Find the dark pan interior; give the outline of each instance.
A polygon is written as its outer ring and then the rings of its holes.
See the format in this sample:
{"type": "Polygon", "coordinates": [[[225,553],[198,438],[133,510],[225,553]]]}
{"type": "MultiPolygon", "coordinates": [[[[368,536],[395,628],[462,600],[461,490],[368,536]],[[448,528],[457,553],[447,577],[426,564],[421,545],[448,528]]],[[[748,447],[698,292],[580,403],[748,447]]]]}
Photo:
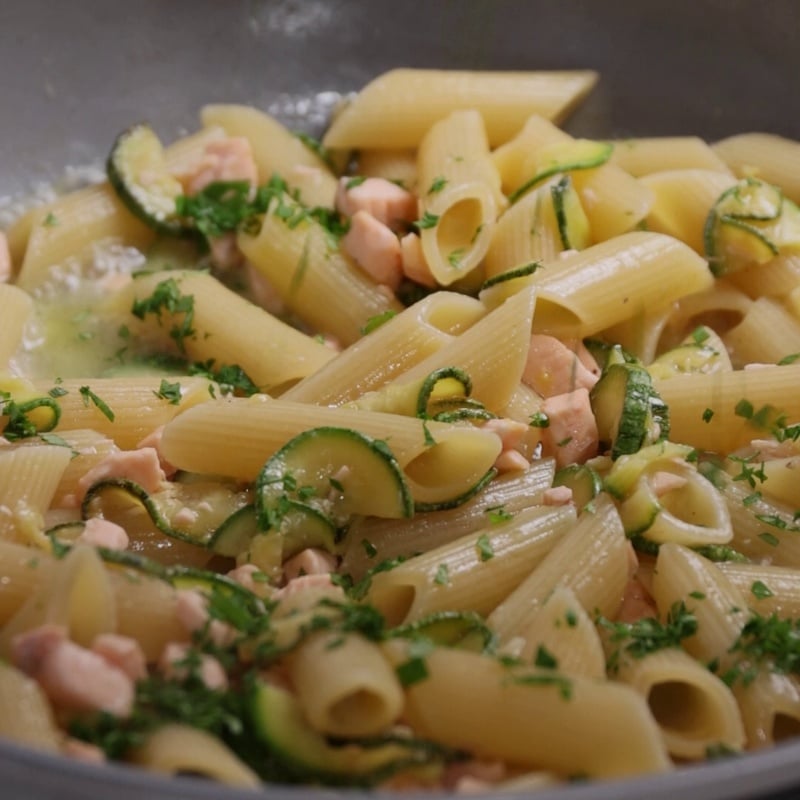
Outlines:
{"type": "MultiPolygon", "coordinates": [[[[210,101],[244,101],[276,113],[292,127],[318,132],[335,93],[356,90],[373,76],[396,65],[488,69],[545,69],[596,68],[602,76],[598,88],[567,124],[574,134],[599,137],[696,133],[711,140],[742,131],[765,130],[800,139],[800,103],[798,99],[800,4],[794,0],[537,0],[95,0],[2,0],[0,7],[0,197],[24,193],[39,179],[61,175],[64,165],[97,162],[104,157],[115,134],[135,121],[149,119],[166,139],[193,128],[199,106],[210,101]]],[[[168,782],[121,768],[97,769],[50,759],[0,744],[0,797],[5,799],[62,800],[213,798],[223,800],[252,796],[185,779],[168,782]]],[[[656,779],[611,785],[579,786],[534,795],[540,800],[711,800],[778,797],[774,792],[800,785],[800,743],[756,755],[684,771],[656,779]]],[[[270,796],[320,798],[338,793],[271,789],[270,796]]],[[[780,796],[782,800],[799,796],[800,788],[780,796]]]]}

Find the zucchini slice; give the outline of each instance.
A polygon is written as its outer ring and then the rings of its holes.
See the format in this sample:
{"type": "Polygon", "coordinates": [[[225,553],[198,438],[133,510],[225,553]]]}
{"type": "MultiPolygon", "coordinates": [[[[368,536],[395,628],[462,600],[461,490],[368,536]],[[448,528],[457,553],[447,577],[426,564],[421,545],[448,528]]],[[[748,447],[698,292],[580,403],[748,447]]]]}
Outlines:
{"type": "Polygon", "coordinates": [[[203,547],[210,546],[220,535],[220,531],[233,524],[231,518],[244,511],[249,499],[248,493],[223,486],[201,482],[189,483],[171,483],[164,491],[151,494],[138,484],[128,479],[108,479],[96,483],[89,488],[82,503],[81,514],[84,520],[98,515],[122,525],[126,530],[141,529],[143,525],[151,525],[166,536],[203,547]],[[178,514],[186,508],[190,511],[184,522],[178,514]]]}
{"type": "Polygon", "coordinates": [[[259,527],[263,531],[280,529],[286,515],[306,508],[330,519],[335,526],[342,527],[354,513],[394,519],[413,516],[413,501],[402,471],[393,454],[385,443],[352,429],[331,427],[321,427],[308,430],[294,437],[268,460],[257,478],[255,501],[259,527]]]}
{"type": "Polygon", "coordinates": [[[751,265],[766,263],[785,249],[800,250],[800,209],[791,201],[785,198],[777,187],[752,178],[746,178],[724,192],[717,201],[707,217],[704,229],[704,246],[710,269],[716,277],[737,271],[751,265]]]}
{"type": "Polygon", "coordinates": [[[397,740],[366,746],[353,743],[334,745],[307,723],[297,700],[285,689],[262,682],[256,682],[249,699],[250,722],[256,739],[293,779],[331,784],[350,784],[371,785],[401,770],[441,760],[441,754],[432,746],[422,742],[397,740]]]}
{"type": "Polygon", "coordinates": [[[176,211],[176,199],[184,193],[179,181],[168,172],[164,156],[163,146],[155,133],[149,125],[140,123],[124,131],[117,137],[107,160],[106,169],[109,182],[127,208],[137,217],[160,233],[173,236],[192,235],[193,229],[182,222],[176,211]]]}
{"type": "Polygon", "coordinates": [[[543,148],[536,156],[536,170],[534,175],[510,195],[509,202],[513,204],[526,194],[540,182],[558,173],[599,167],[609,160],[613,151],[613,144],[609,142],[602,142],[585,139],[576,139],[568,141],[559,142],[543,148]]]}
{"type": "Polygon", "coordinates": [[[645,368],[639,365],[627,363],[611,363],[606,367],[597,383],[590,392],[590,399],[601,442],[611,446],[611,456],[615,461],[619,456],[634,453],[644,446],[666,438],[669,432],[668,409],[653,387],[651,377],[645,368]]]}
{"type": "Polygon", "coordinates": [[[718,372],[729,371],[733,369],[727,349],[720,337],[712,329],[700,325],[676,347],[663,353],[647,366],[648,373],[655,379],[666,379],[679,374],[709,374],[718,372]]]}
{"type": "Polygon", "coordinates": [[[558,227],[559,236],[564,250],[583,250],[591,244],[591,237],[590,224],[582,205],[579,196],[572,183],[570,176],[566,175],[556,184],[551,187],[551,197],[558,227]]]}
{"type": "Polygon", "coordinates": [[[571,464],[557,471],[553,480],[553,486],[568,486],[572,491],[576,508],[580,511],[586,508],[602,490],[603,484],[599,474],[586,464],[571,464]]]}

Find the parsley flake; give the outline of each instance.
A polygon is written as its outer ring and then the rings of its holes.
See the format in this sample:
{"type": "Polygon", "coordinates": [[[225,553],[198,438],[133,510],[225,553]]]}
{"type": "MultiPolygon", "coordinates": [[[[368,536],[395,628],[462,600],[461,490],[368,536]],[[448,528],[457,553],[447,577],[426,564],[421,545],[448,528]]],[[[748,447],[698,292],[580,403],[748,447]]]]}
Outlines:
{"type": "Polygon", "coordinates": [[[751,586],[751,593],[759,600],[768,598],[774,596],[774,594],[764,582],[760,580],[756,580],[751,586]]]}
{"type": "Polygon", "coordinates": [[[427,211],[426,211],[421,218],[412,224],[419,230],[429,229],[434,227],[438,224],[440,217],[427,211]]]}
{"type": "Polygon", "coordinates": [[[165,400],[170,404],[175,405],[179,405],[181,398],[181,387],[179,382],[170,382],[166,379],[161,378],[159,389],[152,391],[157,398],[165,400]]]}
{"type": "Polygon", "coordinates": [[[82,397],[84,407],[89,407],[90,402],[112,423],[115,419],[115,414],[105,401],[104,401],[87,386],[80,386],[79,392],[82,397]]]}
{"type": "Polygon", "coordinates": [[[487,534],[483,534],[477,539],[476,546],[481,563],[485,562],[493,558],[495,554],[492,543],[487,534]]]}
{"type": "Polygon", "coordinates": [[[444,188],[448,181],[445,177],[440,175],[435,177],[432,182],[426,194],[434,194],[440,192],[444,188]]]}

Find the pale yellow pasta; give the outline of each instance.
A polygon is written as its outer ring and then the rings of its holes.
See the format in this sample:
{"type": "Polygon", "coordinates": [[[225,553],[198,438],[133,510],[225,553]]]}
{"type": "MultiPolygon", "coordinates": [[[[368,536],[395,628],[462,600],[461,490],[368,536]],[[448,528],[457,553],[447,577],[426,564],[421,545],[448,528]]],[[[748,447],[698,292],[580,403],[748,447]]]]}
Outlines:
{"type": "Polygon", "coordinates": [[[489,247],[496,218],[505,201],[500,189],[500,177],[490,159],[487,138],[482,118],[477,111],[456,111],[433,125],[420,144],[418,154],[418,173],[420,216],[423,221],[430,219],[420,230],[421,245],[429,269],[439,284],[446,286],[464,278],[478,266],[489,247]]]}
{"type": "Polygon", "coordinates": [[[261,785],[259,776],[245,764],[218,738],[203,730],[187,725],[172,723],[163,725],[147,736],[144,743],[134,749],[130,756],[131,761],[149,771],[171,775],[189,774],[207,777],[232,786],[254,789],[261,785]]]}
{"type": "Polygon", "coordinates": [[[307,638],[291,652],[287,659],[287,672],[296,691],[299,703],[312,727],[321,733],[337,736],[368,736],[378,734],[396,722],[403,708],[403,692],[396,675],[377,644],[356,633],[323,632],[315,634],[307,638]],[[319,665],[325,663],[324,675],[320,674],[319,665]]]}
{"type": "Polygon", "coordinates": [[[800,377],[800,366],[787,365],[709,374],[677,375],[667,380],[656,380],[656,389],[670,408],[671,440],[716,452],[728,453],[765,433],[764,429],[737,413],[737,405],[742,401],[750,402],[755,412],[768,405],[787,415],[787,420],[800,419],[800,397],[796,391],[800,377]],[[702,418],[707,408],[714,413],[707,421],[702,418]]]}
{"type": "Polygon", "coordinates": [[[528,576],[487,618],[502,644],[521,634],[532,611],[540,607],[555,588],[561,584],[571,588],[583,607],[611,618],[616,614],[628,576],[628,543],[618,514],[612,502],[604,497],[597,497],[594,509],[584,511],[575,525],[528,576]]]}
{"type": "Polygon", "coordinates": [[[62,431],[91,429],[111,438],[122,449],[134,449],[142,439],[186,409],[210,398],[214,384],[205,378],[178,376],[169,379],[180,383],[180,400],[177,405],[159,396],[161,377],[144,377],[93,378],[89,381],[66,379],[57,384],[45,381],[35,381],[37,396],[45,395],[55,386],[66,393],[58,397],[57,401],[61,408],[61,417],[57,430],[62,431]],[[114,419],[109,418],[87,394],[80,392],[81,387],[86,387],[110,409],[114,419]]]}
{"type": "Polygon", "coordinates": [[[724,499],[712,484],[688,463],[672,460],[667,462],[659,462],[657,469],[647,470],[637,481],[629,496],[620,504],[619,513],[626,530],[631,534],[643,533],[648,540],[660,543],[673,542],[689,546],[698,546],[729,543],[733,537],[733,530],[729,513],[724,499]],[[659,492],[658,481],[669,475],[683,484],[659,492]]]}
{"type": "Polygon", "coordinates": [[[638,232],[626,234],[546,264],[528,277],[502,283],[483,292],[481,296],[488,305],[494,305],[510,293],[528,284],[536,287],[537,299],[533,325],[534,332],[546,333],[564,338],[589,336],[626,320],[634,318],[644,310],[651,312],[661,309],[680,297],[707,288],[713,281],[705,261],[679,241],[661,234],[638,232]]]}
{"type": "Polygon", "coordinates": [[[62,735],[56,724],[52,709],[45,694],[37,682],[9,664],[0,660],[0,737],[44,752],[59,753],[62,735]]]}
{"type": "Polygon", "coordinates": [[[91,257],[93,248],[104,242],[114,242],[144,250],[154,239],[153,230],[129,213],[107,182],[68,194],[39,209],[30,221],[30,234],[17,278],[17,286],[30,292],[44,285],[50,278],[53,270],[57,268],[64,272],[82,260],[91,257]]]}
{"type": "Polygon", "coordinates": [[[701,662],[706,664],[719,658],[721,673],[729,666],[732,658],[730,651],[747,619],[747,605],[743,596],[730,582],[714,564],[695,552],[678,544],[668,543],[660,548],[653,577],[652,590],[660,615],[665,616],[676,602],[684,601],[697,620],[697,632],[682,642],[684,649],[701,662]]]}
{"type": "Polygon", "coordinates": [[[583,210],[589,222],[593,242],[601,242],[635,229],[646,217],[653,203],[652,193],[645,184],[612,164],[607,164],[594,169],[576,170],[571,173],[573,183],[582,203],[583,210]]]}
{"type": "MultiPolygon", "coordinates": [[[[325,231],[317,222],[304,218],[292,225],[279,218],[271,208],[264,216],[260,232],[254,235],[240,231],[237,238],[238,245],[248,259],[276,290],[287,307],[309,325],[334,336],[344,345],[351,344],[360,338],[363,327],[370,318],[390,310],[401,311],[400,304],[343,255],[328,239],[325,231]]],[[[303,210],[285,195],[282,201],[296,212],[303,210]]]]}
{"type": "MultiPolygon", "coordinates": [[[[718,472],[711,475],[718,485],[727,505],[734,533],[734,537],[731,543],[734,548],[749,558],[778,565],[797,567],[800,563],[800,538],[796,535],[794,515],[797,503],[783,504],[765,497],[759,490],[761,476],[757,452],[752,467],[758,474],[747,480],[736,480],[718,472]]],[[[744,468],[751,462],[744,462],[744,468]]]]}
{"type": "Polygon", "coordinates": [[[97,635],[115,632],[117,625],[116,605],[109,574],[96,550],[86,545],[73,548],[65,557],[61,568],[55,571],[52,583],[40,585],[17,611],[0,632],[0,654],[8,658],[11,643],[15,635],[47,623],[65,626],[71,639],[84,646],[90,646],[97,635]]]}
{"type": "Polygon", "coordinates": [[[40,532],[43,516],[51,503],[63,474],[70,460],[71,454],[69,448],[53,445],[48,445],[33,447],[25,445],[0,447],[0,538],[45,547],[48,541],[40,532]]]}
{"type": "Polygon", "coordinates": [[[557,508],[534,507],[518,513],[508,520],[492,524],[416,556],[389,570],[373,576],[367,598],[393,625],[415,620],[437,611],[455,608],[475,611],[485,615],[501,603],[542,560],[575,523],[575,512],[571,506],[557,508]]]}
{"type": "Polygon", "coordinates": [[[71,457],[64,470],[53,497],[52,506],[56,508],[67,506],[81,493],[78,485],[81,478],[91,469],[96,466],[112,453],[119,450],[112,439],[92,430],[74,430],[63,433],[62,439],[67,443],[71,457]]]}
{"type": "Polygon", "coordinates": [[[541,647],[556,661],[558,671],[565,674],[597,679],[606,678],[606,662],[602,643],[594,623],[576,596],[573,590],[567,586],[557,586],[541,606],[532,610],[529,621],[521,626],[520,634],[506,643],[505,651],[528,662],[534,661],[541,647]]]}
{"type": "Polygon", "coordinates": [[[670,754],[676,758],[698,760],[706,758],[709,747],[722,745],[733,750],[739,750],[744,746],[745,738],[742,720],[735,698],[729,687],[703,665],[680,648],[666,648],[639,658],[623,657],[614,675],[617,679],[631,686],[645,698],[652,714],[661,729],[665,744],[670,754]]]}
{"type": "Polygon", "coordinates": [[[760,489],[767,498],[789,506],[795,504],[797,496],[797,487],[798,469],[800,469],[800,458],[796,455],[779,458],[768,458],[759,454],[759,460],[763,459],[763,471],[764,477],[760,489]]]}
{"type": "Polygon", "coordinates": [[[470,377],[473,397],[493,412],[498,412],[505,407],[518,387],[525,365],[530,339],[530,329],[537,297],[533,289],[526,288],[510,298],[451,341],[409,369],[375,394],[357,401],[357,406],[378,411],[395,411],[398,404],[411,405],[412,414],[420,383],[433,371],[445,367],[458,367],[470,377]],[[503,348],[497,348],[496,342],[503,342],[503,348]]]}
{"type": "MultiPolygon", "coordinates": [[[[192,333],[181,340],[190,361],[203,363],[212,358],[215,368],[236,363],[262,391],[269,391],[290,384],[315,372],[335,356],[335,352],[310,336],[304,334],[227,288],[211,275],[194,271],[165,271],[142,276],[134,280],[122,303],[125,308],[150,297],[163,281],[176,281],[181,296],[193,297],[192,333]]],[[[159,337],[162,350],[169,348],[169,331],[175,319],[147,316],[140,326],[151,337],[159,337]]],[[[139,327],[131,325],[133,331],[139,327]]]]}
{"type": "MultiPolygon", "coordinates": [[[[768,296],[782,298],[790,294],[800,286],[800,255],[795,253],[783,253],[763,264],[755,264],[732,273],[726,279],[754,299],[761,296],[768,296]]],[[[794,304],[793,313],[797,315],[798,304],[794,304]]]]}
{"type": "Polygon", "coordinates": [[[406,557],[444,545],[468,534],[473,534],[485,527],[490,514],[501,508],[505,514],[515,514],[530,506],[540,505],[545,490],[551,486],[555,470],[553,459],[540,459],[525,471],[505,473],[494,480],[483,491],[457,507],[441,511],[416,513],[412,520],[386,520],[366,517],[354,520],[344,546],[341,570],[359,580],[369,568],[382,561],[400,556],[406,557]]]}
{"type": "Polygon", "coordinates": [[[225,130],[219,125],[210,125],[196,132],[178,139],[164,148],[164,159],[168,172],[183,183],[196,174],[203,161],[208,145],[217,142],[226,137],[225,130]]]}
{"type": "Polygon", "coordinates": [[[735,365],[744,365],[752,363],[776,363],[785,357],[800,352],[800,319],[791,313],[777,300],[767,297],[760,297],[751,304],[740,323],[723,335],[723,339],[733,355],[735,365]]]}
{"type": "Polygon", "coordinates": [[[342,352],[327,364],[299,382],[281,395],[282,399],[300,402],[311,402],[323,405],[336,405],[356,399],[359,395],[375,390],[442,347],[460,333],[485,316],[487,309],[482,303],[465,295],[449,292],[438,292],[421,300],[398,314],[342,352]]]}
{"type": "Polygon", "coordinates": [[[399,184],[410,191],[415,191],[417,187],[417,158],[415,149],[362,149],[358,155],[358,174],[370,177],[379,177],[399,184]]]}
{"type": "Polygon", "coordinates": [[[739,705],[747,736],[748,745],[753,748],[762,748],[795,737],[800,727],[800,687],[796,677],[772,671],[768,668],[758,672],[752,680],[745,685],[737,684],[733,690],[739,705]]]}
{"type": "Polygon", "coordinates": [[[800,204],[800,143],[770,133],[744,133],[727,138],[715,143],[712,147],[718,156],[740,177],[754,177],[781,187],[787,196],[800,204]]]}
{"type": "Polygon", "coordinates": [[[333,204],[337,181],[323,160],[311,149],[273,117],[250,106],[230,104],[206,105],[201,111],[202,125],[221,127],[229,136],[243,136],[250,142],[254,159],[258,168],[259,184],[265,184],[275,175],[282,177],[290,188],[299,188],[301,200],[308,206],[329,206],[333,204]]]}
{"type": "Polygon", "coordinates": [[[406,473],[415,499],[431,503],[439,494],[458,496],[476,483],[492,465],[500,450],[499,438],[488,431],[431,421],[426,426],[435,443],[426,445],[426,434],[421,420],[389,414],[346,409],[325,408],[279,400],[270,401],[263,396],[246,399],[203,404],[181,415],[165,428],[162,441],[163,454],[171,464],[186,470],[253,480],[269,456],[295,435],[310,428],[328,425],[355,429],[388,442],[394,455],[406,473]]]}
{"type": "Polygon", "coordinates": [[[706,170],[730,174],[729,168],[712,147],[699,137],[691,136],[668,136],[664,137],[634,138],[615,141],[611,161],[637,178],[659,172],[677,170],[706,170]]]}
{"type": "Polygon", "coordinates": [[[643,309],[631,318],[610,327],[601,333],[600,338],[620,344],[623,348],[640,359],[645,365],[653,361],[659,348],[662,337],[674,313],[674,307],[667,307],[653,313],[648,313],[643,309]]]}
{"type": "Polygon", "coordinates": [[[30,317],[33,310],[33,301],[27,293],[13,285],[0,283],[0,309],[2,309],[2,326],[0,326],[0,369],[5,369],[22,341],[25,324],[30,317]]]}
{"type": "Polygon", "coordinates": [[[714,171],[707,169],[692,168],[688,169],[675,169],[655,172],[642,178],[642,183],[653,192],[654,202],[646,218],[646,223],[649,230],[665,233],[680,239],[701,255],[705,255],[704,229],[709,213],[721,194],[736,183],[735,178],[725,171],[714,171]]]}
{"type": "Polygon", "coordinates": [[[797,568],[769,564],[753,563],[723,562],[717,566],[726,577],[741,593],[753,610],[764,617],[774,613],[782,617],[796,618],[800,616],[800,584],[797,580],[797,568]]]}
{"type": "MultiPolygon", "coordinates": [[[[631,775],[642,772],[663,772],[671,768],[660,734],[644,700],[633,690],[620,684],[564,675],[560,682],[552,680],[560,674],[545,669],[537,672],[509,670],[489,656],[438,647],[426,657],[427,679],[408,687],[405,718],[422,735],[476,753],[479,757],[504,760],[521,766],[573,774],[576,769],[591,777],[631,775]],[[525,674],[534,678],[526,685],[525,674]]],[[[407,659],[407,650],[398,643],[389,650],[397,665],[407,659]]]]}
{"type": "Polygon", "coordinates": [[[533,112],[555,120],[563,119],[597,81],[596,73],[589,71],[559,72],[475,72],[411,69],[394,69],[373,80],[338,114],[323,138],[323,145],[332,148],[415,148],[432,124],[456,110],[477,109],[484,118],[491,146],[495,146],[514,136],[533,112]]]}
{"type": "Polygon", "coordinates": [[[554,182],[547,182],[527,194],[503,213],[497,221],[485,259],[486,277],[491,277],[507,270],[512,266],[522,265],[537,261],[552,261],[564,248],[559,233],[550,191],[554,182]]]}
{"type": "Polygon", "coordinates": [[[45,553],[36,551],[29,546],[11,542],[0,538],[0,572],[3,576],[2,591],[0,591],[0,626],[4,626],[12,616],[18,612],[28,599],[39,587],[51,581],[55,565],[55,561],[45,553]]]}

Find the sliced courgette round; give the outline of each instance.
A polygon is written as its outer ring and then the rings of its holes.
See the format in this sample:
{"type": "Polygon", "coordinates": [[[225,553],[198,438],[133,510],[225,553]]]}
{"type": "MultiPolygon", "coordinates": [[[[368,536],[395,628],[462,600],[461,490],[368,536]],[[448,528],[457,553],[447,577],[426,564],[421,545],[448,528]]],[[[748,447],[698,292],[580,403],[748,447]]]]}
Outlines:
{"type": "Polygon", "coordinates": [[[599,474],[586,464],[571,464],[557,471],[554,475],[553,486],[567,486],[572,490],[574,503],[578,511],[582,510],[602,491],[603,485],[599,474]]]}
{"type": "Polygon", "coordinates": [[[176,212],[176,199],[184,193],[179,181],[167,171],[163,147],[158,137],[148,124],[139,123],[124,131],[117,137],[107,160],[106,169],[109,182],[127,208],[137,217],[160,233],[175,236],[193,235],[193,229],[182,221],[176,212]]]}
{"type": "Polygon", "coordinates": [[[570,176],[566,175],[559,182],[552,186],[550,192],[562,246],[566,250],[574,249],[583,250],[591,244],[591,233],[589,220],[583,208],[578,194],[573,185],[570,176]]]}
{"type": "Polygon", "coordinates": [[[467,611],[438,611],[430,614],[422,618],[392,629],[389,633],[390,638],[427,639],[435,645],[479,652],[484,652],[491,648],[495,642],[495,636],[479,614],[467,611]]]}
{"type": "Polygon", "coordinates": [[[532,177],[510,195],[509,200],[512,205],[542,181],[558,173],[599,167],[609,160],[613,151],[613,144],[609,142],[601,142],[584,139],[578,139],[562,142],[558,142],[544,148],[536,156],[536,172],[532,177]]]}
{"type": "Polygon", "coordinates": [[[666,438],[669,429],[667,407],[655,391],[649,374],[645,368],[639,365],[627,363],[612,363],[606,367],[600,379],[590,392],[590,399],[601,442],[611,447],[611,458],[615,459],[622,455],[635,453],[643,446],[666,438]]]}
{"type": "Polygon", "coordinates": [[[268,460],[257,478],[255,501],[259,527],[263,531],[280,528],[285,516],[305,506],[332,520],[340,528],[355,514],[392,518],[413,516],[413,501],[401,468],[387,445],[358,431],[346,428],[321,427],[308,430],[293,438],[268,460]]]}

